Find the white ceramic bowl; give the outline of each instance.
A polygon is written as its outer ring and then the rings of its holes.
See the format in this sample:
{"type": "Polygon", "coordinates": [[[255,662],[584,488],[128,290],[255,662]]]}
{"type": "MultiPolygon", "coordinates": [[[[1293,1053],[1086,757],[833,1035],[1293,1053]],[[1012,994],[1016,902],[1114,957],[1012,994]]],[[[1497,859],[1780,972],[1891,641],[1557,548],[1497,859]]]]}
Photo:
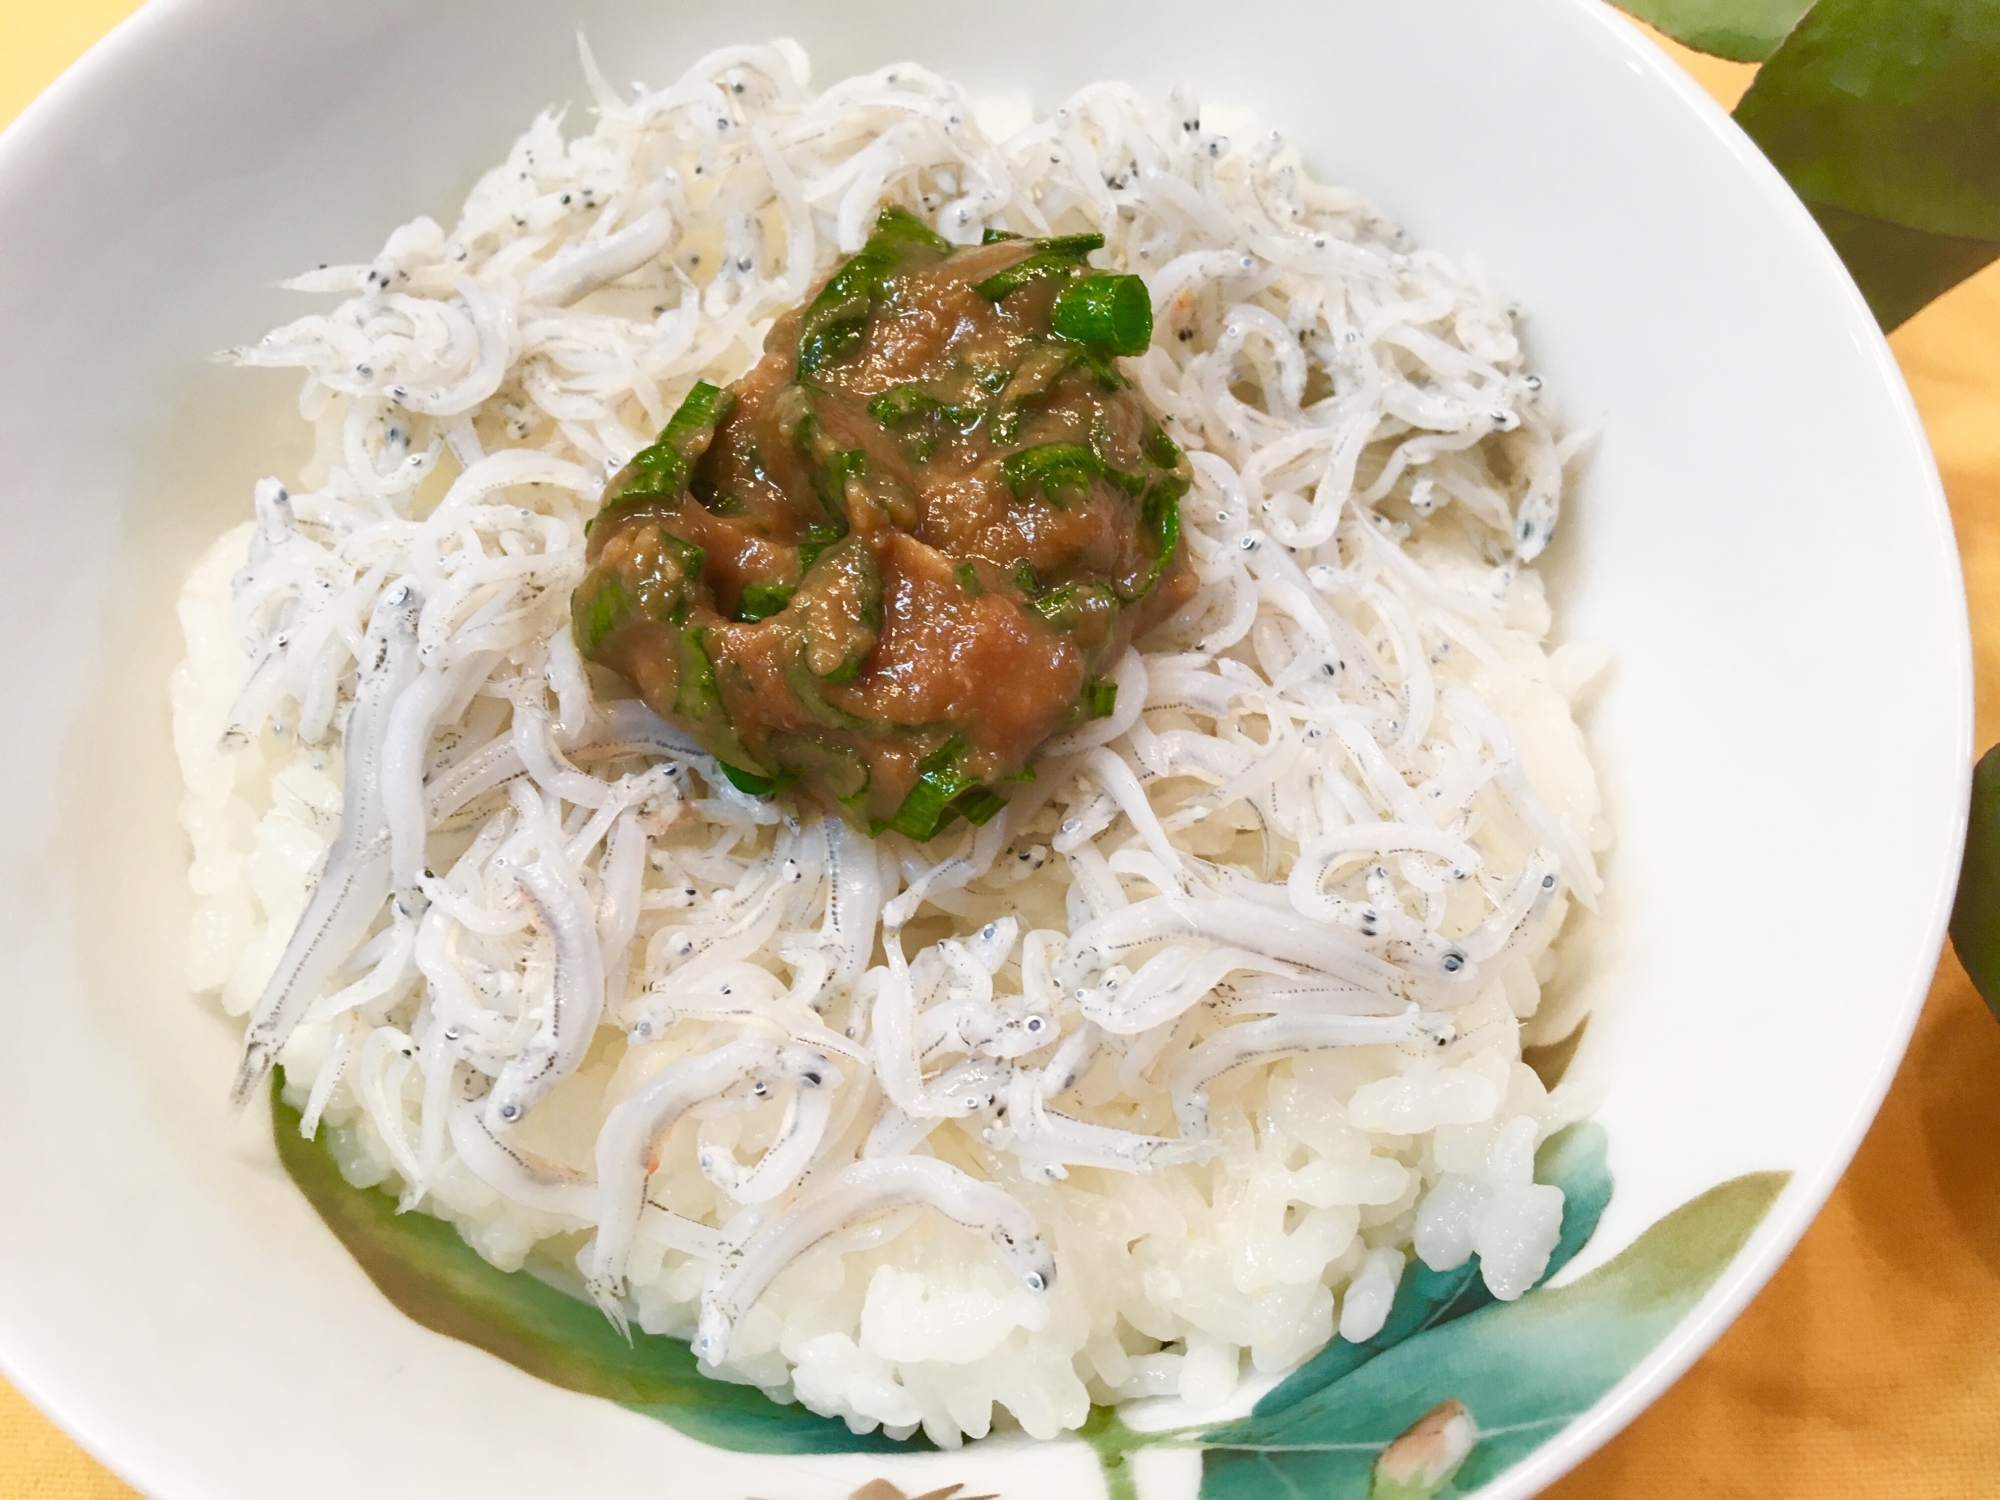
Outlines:
{"type": "MultiPolygon", "coordinates": [[[[234,1039],[179,984],[186,887],[163,683],[179,648],[171,599],[198,545],[245,512],[252,480],[296,464],[288,382],[213,366],[206,356],[291,314],[277,279],[318,261],[367,259],[393,224],[450,207],[539,105],[583,96],[572,36],[582,23],[613,75],[665,78],[711,45],[788,33],[805,43],[823,80],[911,55],[985,92],[1027,90],[1043,106],[1103,74],[1159,95],[1180,79],[1286,126],[1322,175],[1367,192],[1430,246],[1476,258],[1525,309],[1533,356],[1576,420],[1603,424],[1602,446],[1567,516],[1555,564],[1561,631],[1611,643],[1617,672],[1589,723],[1618,832],[1607,915],[1573,997],[1597,1008],[1576,1069],[1600,1086],[1618,1194],[1571,1280],[1688,1198],[1745,1171],[1790,1171],[1790,1186],[1713,1284],[1608,1394],[1481,1493],[1527,1495],[1602,1442],[1681,1372],[1757,1291],[1834,1185],[1893,1073],[1935,961],[1959,856],[1971,719],[1966,621],[1950,526],[1918,422],[1885,345],[1836,259],[1786,187],[1728,120],[1630,28],[1587,0],[1242,0],[1230,6],[1015,0],[1002,14],[940,0],[712,5],[605,0],[353,0],[335,7],[153,0],[0,137],[0,624],[13,647],[0,660],[0,870],[0,1205],[0,1361],[8,1375],[142,1490],[173,1497],[525,1494],[836,1497],[879,1475],[913,1492],[957,1482],[979,1493],[1096,1496],[1096,1462],[1082,1443],[989,1442],[952,1455],[775,1459],[722,1453],[608,1404],[553,1388],[407,1320],[379,1296],[276,1167],[265,1120],[226,1111],[234,1039]]],[[[1141,1461],[1145,1500],[1192,1494],[1196,1456],[1168,1450],[1141,1461]]]]}

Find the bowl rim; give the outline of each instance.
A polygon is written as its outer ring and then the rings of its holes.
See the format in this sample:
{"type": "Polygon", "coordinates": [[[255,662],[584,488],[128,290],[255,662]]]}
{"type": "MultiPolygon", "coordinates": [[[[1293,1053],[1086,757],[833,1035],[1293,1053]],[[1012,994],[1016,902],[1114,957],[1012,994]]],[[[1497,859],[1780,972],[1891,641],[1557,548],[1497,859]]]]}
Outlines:
{"type": "MultiPolygon", "coordinates": [[[[1823,1209],[1870,1128],[1899,1069],[1928,994],[1946,937],[1965,832],[1974,747],[1973,665],[1965,583],[1945,491],[1922,421],[1894,353],[1837,253],[1789,184],[1732,117],[1636,23],[1603,0],[1555,0],[1597,29],[1633,70],[1668,88],[1730,155],[1786,230],[1801,269],[1815,271],[1844,303],[1849,327],[1917,460],[1929,519],[1953,564],[1948,605],[1954,617],[1951,703],[1940,706],[1962,748],[1949,844],[1955,856],[1936,878],[1925,939],[1910,955],[1908,975],[1896,1000],[1891,1044],[1884,1049],[1842,1135],[1809,1174],[1797,1173],[1748,1243],[1730,1260],[1702,1300],[1596,1404],[1478,1493],[1482,1500],[1519,1500],[1556,1481],[1606,1444],[1689,1370],[1767,1284],[1823,1209]]],[[[0,194],[17,164],[26,162],[75,111],[85,110],[159,39],[225,9],[230,0],[142,0],[0,129],[0,194]]],[[[157,1466],[120,1431],[115,1414],[80,1400],[62,1402],[35,1369],[19,1360],[0,1305],[0,1374],[59,1428],[124,1480],[142,1488],[157,1466]]]]}
{"type": "Polygon", "coordinates": [[[1604,0],[1571,0],[1634,64],[1668,87],[1724,147],[1789,229],[1807,265],[1815,265],[1846,305],[1849,323],[1917,456],[1929,518],[1954,566],[1950,571],[1954,691],[1949,711],[1962,752],[1955,782],[1949,845],[1953,855],[1933,889],[1927,935],[1916,951],[1896,1007],[1891,1043],[1883,1052],[1841,1138],[1811,1174],[1794,1173],[1780,1199],[1695,1309],[1598,1403],[1480,1494],[1482,1500],[1525,1498],[1571,1471],[1622,1431],[1701,1358],[1769,1282],[1822,1211],[1871,1128],[1910,1045],[1942,955],[1966,832],[1974,749],[1973,664],[1965,582],[1946,493],[1920,414],[1891,346],[1844,263],[1789,182],[1728,112],[1636,22],[1604,0]]]}

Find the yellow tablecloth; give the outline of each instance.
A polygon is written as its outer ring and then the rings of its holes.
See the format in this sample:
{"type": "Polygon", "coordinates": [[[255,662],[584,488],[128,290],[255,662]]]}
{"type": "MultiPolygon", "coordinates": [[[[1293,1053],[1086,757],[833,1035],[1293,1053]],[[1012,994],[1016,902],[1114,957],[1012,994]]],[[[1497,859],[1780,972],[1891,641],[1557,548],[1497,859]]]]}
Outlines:
{"type": "MultiPolygon", "coordinates": [[[[1829,1205],[1768,1288],[1715,1348],[1626,1432],[1549,1493],[1551,1500],[1928,1500],[2000,1495],[2000,1030],[1947,952],[1914,1042],[1878,1120],[1829,1205]]],[[[2000,263],[1930,306],[1891,338],[1937,454],[1954,516],[1971,598],[1981,747],[2000,739],[2000,263]]],[[[0,123],[8,119],[133,6],[130,0],[0,0],[0,123]]],[[[0,1382],[0,1500],[116,1500],[133,1494],[0,1382]]],[[[1724,105],[1733,105],[1755,69],[1702,58],[1665,44],[1724,105]]]]}

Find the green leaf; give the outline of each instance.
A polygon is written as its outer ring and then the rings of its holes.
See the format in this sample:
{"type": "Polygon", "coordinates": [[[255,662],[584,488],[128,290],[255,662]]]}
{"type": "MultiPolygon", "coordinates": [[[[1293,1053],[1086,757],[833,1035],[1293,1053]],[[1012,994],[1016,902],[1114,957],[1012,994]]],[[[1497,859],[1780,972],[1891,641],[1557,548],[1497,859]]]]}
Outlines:
{"type": "MultiPolygon", "coordinates": [[[[1254,1407],[1253,1416],[1267,1417],[1314,1395],[1414,1335],[1474,1312],[1494,1300],[1481,1274],[1477,1255],[1460,1267],[1440,1273],[1416,1260],[1404,1274],[1388,1319],[1377,1336],[1357,1344],[1337,1338],[1268,1393],[1254,1407]]],[[[1613,1184],[1606,1161],[1606,1136],[1601,1126],[1588,1121],[1563,1129],[1543,1143],[1536,1153],[1536,1181],[1561,1187],[1564,1194],[1563,1221],[1543,1282],[1556,1274],[1578,1253],[1594,1231],[1612,1195],[1613,1184]]]]}
{"type": "Polygon", "coordinates": [[[447,1223],[422,1213],[397,1214],[394,1200],[381,1192],[349,1186],[324,1143],[302,1138],[300,1113],[282,1100],[282,1071],[273,1077],[272,1116],[276,1150],[288,1175],[379,1290],[403,1313],[432,1331],[471,1344],[551,1384],[618,1403],[711,1445],[739,1452],[782,1455],[909,1451],[911,1446],[876,1434],[857,1436],[841,1422],[773,1402],[756,1389],[703,1377],[686,1343],[634,1330],[630,1344],[616,1333],[601,1312],[524,1272],[502,1272],[479,1257],[447,1223]]]}
{"type": "Polygon", "coordinates": [[[1805,203],[1853,276],[1879,325],[1886,331],[1895,328],[1941,294],[2000,256],[2000,241],[1938,235],[1857,214],[1809,199],[1805,203]]]}
{"type": "Polygon", "coordinates": [[[1950,924],[1952,943],[1969,976],[1996,1016],[2000,1018],[2000,745],[1983,755],[1974,770],[1969,821],[1959,885],[1950,924]]]}
{"type": "Polygon", "coordinates": [[[1891,327],[1937,293],[2000,254],[2000,6],[1989,0],[1818,0],[1762,68],[1734,115],[1813,211],[1886,328],[1891,327]]]}
{"type": "Polygon", "coordinates": [[[1452,1480],[1460,1492],[1474,1491],[1555,1435],[1604,1395],[1680,1322],[1749,1239],[1790,1176],[1786,1173],[1755,1173],[1721,1184],[1662,1218],[1613,1261],[1566,1287],[1537,1289],[1513,1303],[1495,1303],[1415,1335],[1307,1399],[1207,1431],[1201,1500],[1276,1500],[1304,1495],[1320,1500],[1360,1500],[1369,1493],[1380,1453],[1445,1400],[1463,1402],[1482,1436],[1452,1480]]]}
{"type": "Polygon", "coordinates": [[[1735,116],[1803,197],[1854,213],[1941,235],[2000,241],[2000,7],[1983,0],[1820,0],[1762,70],[1738,107],[1735,116]]]}
{"type": "Polygon", "coordinates": [[[1620,0],[1621,8],[1683,44],[1701,52],[1740,62],[1761,62],[1773,54],[1810,6],[1813,0],[1620,0]]]}

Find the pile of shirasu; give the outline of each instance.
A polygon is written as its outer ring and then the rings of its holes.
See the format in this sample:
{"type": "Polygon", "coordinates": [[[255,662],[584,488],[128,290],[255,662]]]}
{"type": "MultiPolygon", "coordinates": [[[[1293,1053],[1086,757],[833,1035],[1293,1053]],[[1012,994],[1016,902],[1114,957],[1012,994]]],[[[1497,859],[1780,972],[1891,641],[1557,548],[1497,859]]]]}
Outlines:
{"type": "Polygon", "coordinates": [[[495,1263],[570,1275],[617,1321],[690,1336],[710,1368],[850,1421],[950,1443],[988,1431],[996,1402],[1037,1435],[1081,1423],[1090,1402],[1173,1392],[1212,1405],[1236,1387],[1245,1349],[1262,1371],[1380,1328],[1410,1250],[1442,1268],[1478,1252],[1494,1293],[1517,1297],[1543,1270],[1562,1195],[1531,1180],[1535,1145],[1578,1112],[1518,1060],[1569,899],[1596,900],[1597,790],[1568,702],[1595,665],[1584,647],[1543,655],[1548,616],[1531,562],[1553,529],[1566,459],[1504,309],[1472,274],[1405,241],[1365,203],[1311,181],[1277,133],[1233,140],[1181,96],[1163,124],[1127,87],[1098,84],[1036,122],[908,66],[809,92],[803,55],[783,42],[711,54],[669,88],[618,94],[586,59],[598,124],[568,142],[548,114],[475,186],[454,229],[415,219],[367,266],[322,267],[294,285],[346,299],[234,353],[242,364],[302,369],[318,455],[291,493],[273,479],[189,581],[175,707],[197,896],[190,977],[249,1020],[240,1097],[280,1061],[308,1131],[329,1127],[348,1174],[449,1219],[495,1263]],[[958,244],[987,229],[1103,233],[1108,264],[1146,277],[1157,313],[1154,348],[1124,366],[1194,464],[1183,529],[1201,592],[1117,672],[1116,712],[1055,742],[1000,816],[922,847],[737,793],[693,745],[577,657],[566,614],[597,492],[700,378],[728,381],[888,202],[908,204],[958,244]]]}

